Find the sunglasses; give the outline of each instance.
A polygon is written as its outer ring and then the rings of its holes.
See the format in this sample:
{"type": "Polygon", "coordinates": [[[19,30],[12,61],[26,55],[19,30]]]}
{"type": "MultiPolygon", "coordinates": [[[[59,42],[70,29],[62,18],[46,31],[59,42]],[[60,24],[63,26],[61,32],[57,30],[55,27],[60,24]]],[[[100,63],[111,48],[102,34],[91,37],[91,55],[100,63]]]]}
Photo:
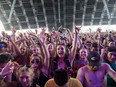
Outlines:
{"type": "Polygon", "coordinates": [[[38,64],[39,63],[39,59],[34,59],[30,62],[33,63],[37,63],[38,64]]]}

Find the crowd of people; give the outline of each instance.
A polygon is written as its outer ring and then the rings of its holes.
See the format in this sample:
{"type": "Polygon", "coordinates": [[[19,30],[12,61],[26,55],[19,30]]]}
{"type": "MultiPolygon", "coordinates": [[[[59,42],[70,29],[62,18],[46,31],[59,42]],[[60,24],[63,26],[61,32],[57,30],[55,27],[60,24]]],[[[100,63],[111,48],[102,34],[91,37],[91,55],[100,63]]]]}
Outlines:
{"type": "Polygon", "coordinates": [[[35,29],[35,32],[28,30],[26,31],[28,32],[17,32],[15,28],[11,29],[12,33],[12,35],[10,35],[5,32],[1,32],[0,41],[0,87],[116,87],[116,32],[101,32],[101,29],[97,29],[97,31],[93,33],[80,33],[80,28],[76,25],[74,32],[70,31],[71,30],[67,28],[64,32],[61,25],[57,30],[53,27],[49,33],[46,33],[46,29],[43,27],[39,33],[37,29],[35,29]]]}

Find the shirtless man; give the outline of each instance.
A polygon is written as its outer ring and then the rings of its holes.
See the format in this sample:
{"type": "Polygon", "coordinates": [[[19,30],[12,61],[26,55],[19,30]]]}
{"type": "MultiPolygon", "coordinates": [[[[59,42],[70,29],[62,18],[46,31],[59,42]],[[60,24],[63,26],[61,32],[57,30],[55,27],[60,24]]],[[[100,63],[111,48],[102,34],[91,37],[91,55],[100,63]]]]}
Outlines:
{"type": "Polygon", "coordinates": [[[106,87],[105,80],[104,79],[107,73],[108,74],[112,77],[112,80],[113,78],[115,82],[116,80],[116,73],[109,65],[105,63],[101,63],[100,59],[100,55],[96,52],[93,51],[89,53],[87,58],[88,60],[88,65],[84,65],[86,66],[80,68],[77,73],[77,77],[75,77],[79,80],[80,80],[84,87],[106,87]]]}

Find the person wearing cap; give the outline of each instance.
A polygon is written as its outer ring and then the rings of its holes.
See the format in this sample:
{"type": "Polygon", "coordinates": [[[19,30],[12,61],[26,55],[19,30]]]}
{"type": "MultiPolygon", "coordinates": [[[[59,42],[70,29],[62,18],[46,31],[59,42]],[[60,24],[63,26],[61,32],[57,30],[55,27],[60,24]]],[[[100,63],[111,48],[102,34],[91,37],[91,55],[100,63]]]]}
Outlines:
{"type": "MultiPolygon", "coordinates": [[[[109,48],[108,46],[107,54],[107,58],[104,59],[104,62],[108,63],[115,72],[116,70],[116,46],[110,46],[109,48]]],[[[110,87],[115,87],[116,86],[116,82],[108,75],[107,76],[107,86],[110,87]]]]}
{"type": "Polygon", "coordinates": [[[106,74],[107,74],[111,75],[109,76],[112,77],[113,80],[116,81],[116,72],[106,63],[102,63],[100,59],[100,54],[99,56],[98,52],[94,51],[92,51],[88,54],[87,58],[88,62],[88,65],[86,65],[80,68],[77,73],[77,77],[76,78],[81,81],[82,85],[85,87],[106,87],[106,83],[105,78],[106,74]]]}
{"type": "Polygon", "coordinates": [[[83,87],[80,81],[75,78],[70,78],[69,74],[68,73],[65,69],[57,69],[54,74],[54,77],[53,78],[48,80],[45,85],[44,87],[83,87]]]}

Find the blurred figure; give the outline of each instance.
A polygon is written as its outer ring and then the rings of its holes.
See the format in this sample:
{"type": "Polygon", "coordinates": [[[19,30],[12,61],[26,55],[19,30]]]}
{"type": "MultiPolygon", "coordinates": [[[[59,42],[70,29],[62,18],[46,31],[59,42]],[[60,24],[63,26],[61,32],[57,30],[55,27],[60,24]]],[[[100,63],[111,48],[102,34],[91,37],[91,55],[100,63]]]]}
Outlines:
{"type": "MultiPolygon", "coordinates": [[[[109,48],[108,46],[107,54],[107,58],[104,59],[106,63],[108,63],[112,69],[116,72],[116,46],[110,46],[109,48]]],[[[116,86],[116,82],[114,81],[110,75],[107,75],[107,86],[110,87],[115,87],[116,86]]]]}
{"type": "MultiPolygon", "coordinates": [[[[30,62],[31,68],[33,72],[34,76],[34,81],[33,79],[34,83],[35,84],[39,84],[39,86],[44,87],[45,84],[49,78],[47,77],[49,77],[48,73],[48,69],[46,65],[47,63],[44,62],[44,64],[42,60],[44,58],[39,54],[32,54],[31,57],[31,61],[30,62]]],[[[47,60],[46,62],[48,62],[47,60]]]]}
{"type": "Polygon", "coordinates": [[[86,65],[87,65],[87,58],[88,54],[87,49],[83,48],[81,50],[80,48],[79,54],[79,58],[78,59],[74,61],[73,66],[73,68],[75,75],[74,77],[76,77],[76,76],[78,69],[86,65]]]}
{"type": "Polygon", "coordinates": [[[13,58],[12,57],[10,54],[6,53],[0,53],[0,74],[4,79],[7,83],[8,82],[14,81],[12,80],[16,78],[12,76],[14,76],[13,72],[14,68],[14,66],[13,62],[9,61],[13,58]]]}
{"type": "Polygon", "coordinates": [[[0,44],[0,53],[3,52],[7,52],[7,48],[8,46],[6,42],[1,41],[0,44]]]}
{"type": "Polygon", "coordinates": [[[80,68],[77,73],[77,77],[76,78],[80,80],[84,87],[106,87],[106,85],[104,79],[107,73],[108,74],[112,77],[112,80],[113,78],[116,82],[116,72],[112,69],[111,68],[108,64],[104,63],[101,63],[100,56],[97,52],[93,51],[89,53],[87,58],[88,60],[88,65],[85,66],[80,68]]]}
{"type": "Polygon", "coordinates": [[[86,44],[85,45],[88,52],[92,51],[91,50],[92,44],[90,41],[86,41],[86,44]]]}
{"type": "Polygon", "coordinates": [[[92,45],[91,51],[98,51],[98,43],[97,42],[93,42],[92,45]]]}
{"type": "Polygon", "coordinates": [[[16,87],[41,87],[39,85],[35,84],[33,84],[33,82],[34,74],[32,69],[25,66],[21,67],[20,67],[17,73],[18,81],[18,86],[16,87]]]}
{"type": "Polygon", "coordinates": [[[54,74],[54,75],[53,79],[50,79],[46,82],[45,87],[82,87],[82,85],[79,80],[78,80],[74,78],[70,78],[66,70],[62,69],[57,69],[54,74]]]}

